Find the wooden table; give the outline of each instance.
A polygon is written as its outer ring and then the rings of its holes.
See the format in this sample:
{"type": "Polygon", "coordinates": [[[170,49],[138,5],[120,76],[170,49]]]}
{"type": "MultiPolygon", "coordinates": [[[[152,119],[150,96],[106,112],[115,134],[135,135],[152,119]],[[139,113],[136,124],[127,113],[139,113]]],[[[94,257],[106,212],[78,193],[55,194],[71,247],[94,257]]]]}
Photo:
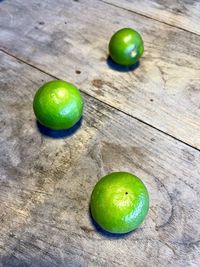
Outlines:
{"type": "Polygon", "coordinates": [[[137,266],[178,266],[183,267],[200,266],[200,81],[200,1],[196,0],[169,1],[147,0],[142,1],[118,0],[47,0],[41,1],[5,0],[0,2],[0,79],[0,217],[0,266],[137,266]],[[147,218],[139,229],[127,235],[117,236],[105,233],[93,224],[88,211],[89,201],[92,189],[99,178],[109,172],[120,170],[129,171],[142,178],[150,192],[150,210],[147,218]],[[52,79],[63,79],[76,84],[80,89],[85,100],[85,108],[82,123],[72,131],[65,132],[59,135],[37,127],[32,108],[33,96],[40,85],[52,79]],[[136,29],[142,34],[145,45],[145,53],[136,69],[121,68],[111,62],[107,57],[107,46],[111,35],[118,29],[123,27],[131,27],[136,29]]]}

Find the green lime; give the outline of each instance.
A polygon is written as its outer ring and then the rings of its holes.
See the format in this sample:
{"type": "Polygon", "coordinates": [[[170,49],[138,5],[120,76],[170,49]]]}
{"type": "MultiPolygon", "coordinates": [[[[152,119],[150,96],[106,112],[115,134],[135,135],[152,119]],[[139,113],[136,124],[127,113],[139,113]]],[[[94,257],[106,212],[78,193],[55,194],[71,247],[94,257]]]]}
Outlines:
{"type": "Polygon", "coordinates": [[[141,180],[137,177],[129,173],[125,172],[115,172],[107,175],[97,182],[93,190],[91,197],[90,205],[91,213],[93,218],[100,227],[109,232],[114,233],[127,233],[137,228],[143,221],[148,212],[149,206],[149,197],[148,192],[145,186],[141,180]]]}
{"type": "Polygon", "coordinates": [[[51,129],[57,130],[66,129],[70,128],[78,122],[82,115],[83,109],[83,100],[81,95],[78,89],[74,85],[64,81],[60,80],[54,80],[44,84],[43,86],[39,88],[34,97],[33,106],[34,112],[38,121],[43,125],[51,129]]]}
{"type": "Polygon", "coordinates": [[[116,32],[112,37],[109,44],[109,52],[112,59],[117,63],[121,65],[128,66],[133,64],[137,62],[142,55],[144,50],[144,47],[142,38],[140,34],[136,31],[130,28],[123,28],[116,32]]]}

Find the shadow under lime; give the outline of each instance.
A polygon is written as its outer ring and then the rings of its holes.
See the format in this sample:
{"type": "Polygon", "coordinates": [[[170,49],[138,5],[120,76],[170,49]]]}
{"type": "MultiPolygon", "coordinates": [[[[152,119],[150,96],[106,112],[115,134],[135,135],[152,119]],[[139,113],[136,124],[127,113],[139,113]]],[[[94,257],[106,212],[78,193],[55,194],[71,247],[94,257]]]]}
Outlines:
{"type": "Polygon", "coordinates": [[[132,65],[128,66],[126,66],[120,65],[114,62],[110,56],[108,56],[107,59],[107,64],[109,67],[111,69],[115,71],[122,72],[130,72],[135,71],[138,67],[139,69],[140,63],[139,61],[132,65]]]}
{"type": "Polygon", "coordinates": [[[92,216],[90,207],[89,206],[88,213],[89,219],[91,223],[94,228],[100,235],[105,237],[109,239],[122,239],[129,236],[135,231],[136,231],[136,230],[123,234],[117,234],[111,233],[106,231],[98,225],[95,221],[92,216]]]}
{"type": "Polygon", "coordinates": [[[68,129],[60,130],[53,130],[48,128],[44,126],[38,121],[36,119],[36,125],[39,132],[43,135],[47,137],[56,139],[63,138],[68,138],[75,134],[81,127],[82,125],[83,117],[81,117],[81,119],[72,127],[68,129]]]}

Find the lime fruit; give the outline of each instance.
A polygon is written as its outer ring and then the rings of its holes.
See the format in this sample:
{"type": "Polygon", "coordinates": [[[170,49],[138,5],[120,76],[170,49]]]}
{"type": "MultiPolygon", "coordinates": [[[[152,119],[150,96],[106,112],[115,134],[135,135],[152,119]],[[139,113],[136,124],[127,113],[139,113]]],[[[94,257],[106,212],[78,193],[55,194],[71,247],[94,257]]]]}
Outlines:
{"type": "Polygon", "coordinates": [[[39,88],[35,95],[33,103],[33,107],[35,115],[38,121],[43,125],[51,129],[55,130],[59,130],[71,128],[74,125],[79,121],[82,115],[83,109],[83,100],[81,95],[79,91],[73,84],[60,80],[54,80],[44,84],[43,86],[39,88]]]}
{"type": "Polygon", "coordinates": [[[140,34],[136,31],[130,28],[123,28],[116,32],[112,37],[109,44],[109,51],[110,55],[114,62],[115,62],[121,65],[128,66],[136,63],[142,55],[144,50],[144,46],[142,38],[140,34]]]}
{"type": "Polygon", "coordinates": [[[105,176],[100,180],[97,183],[94,188],[91,196],[90,207],[91,213],[93,218],[100,227],[109,232],[119,234],[127,233],[137,228],[143,221],[148,212],[149,206],[149,197],[148,192],[145,186],[141,180],[137,177],[129,173],[125,172],[115,172],[105,176]]]}

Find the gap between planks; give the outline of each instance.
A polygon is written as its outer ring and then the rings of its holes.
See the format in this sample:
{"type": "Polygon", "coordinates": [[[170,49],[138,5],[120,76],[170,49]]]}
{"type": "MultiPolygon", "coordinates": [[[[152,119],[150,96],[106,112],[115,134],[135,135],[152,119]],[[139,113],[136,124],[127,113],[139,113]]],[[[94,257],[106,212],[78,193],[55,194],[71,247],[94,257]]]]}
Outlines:
{"type": "MultiPolygon", "coordinates": [[[[141,123],[154,129],[161,133],[165,134],[166,136],[170,137],[179,142],[195,150],[200,152],[200,149],[199,149],[196,147],[189,144],[166,132],[161,130],[162,129],[157,128],[150,124],[140,119],[129,114],[125,112],[119,108],[117,108],[93,96],[86,92],[84,92],[81,90],[80,90],[83,94],[87,95],[92,98],[99,102],[103,103],[103,104],[116,110],[125,115],[134,119],[141,123]]],[[[11,57],[37,70],[53,78],[59,80],[60,78],[56,76],[55,76],[48,72],[28,62],[5,50],[5,49],[0,48],[0,51],[5,54],[6,54],[11,57]]],[[[102,2],[104,2],[103,0],[102,2]]]]}
{"type": "Polygon", "coordinates": [[[200,36],[200,34],[198,34],[192,31],[190,31],[182,27],[173,25],[174,24],[168,23],[166,22],[158,19],[136,11],[123,7],[120,6],[116,4],[110,3],[105,0],[98,0],[98,1],[114,7],[130,12],[138,15],[155,21],[171,27],[174,28],[187,32],[193,34],[197,36],[200,36]]]}

